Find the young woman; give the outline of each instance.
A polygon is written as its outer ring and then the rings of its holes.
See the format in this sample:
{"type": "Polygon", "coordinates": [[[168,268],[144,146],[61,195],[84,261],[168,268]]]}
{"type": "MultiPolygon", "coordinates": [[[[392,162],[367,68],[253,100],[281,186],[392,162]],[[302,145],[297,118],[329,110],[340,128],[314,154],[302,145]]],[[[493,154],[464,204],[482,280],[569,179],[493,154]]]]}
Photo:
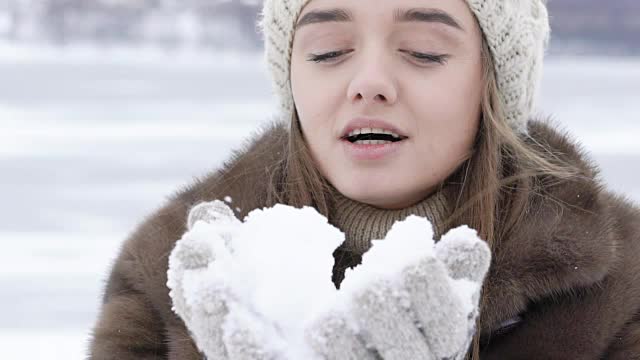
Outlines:
{"type": "Polygon", "coordinates": [[[173,312],[167,284],[167,257],[185,230],[188,210],[200,202],[231,197],[240,220],[251,210],[280,203],[314,207],[345,233],[347,241],[335,252],[334,283],[339,288],[346,268],[358,265],[371,239],[383,238],[393,223],[413,213],[431,219],[438,234],[464,223],[477,230],[492,250],[492,263],[483,287],[477,331],[467,356],[476,359],[640,359],[640,212],[629,201],[606,190],[598,174],[598,168],[568,136],[531,113],[549,35],[548,14],[543,0],[266,0],[260,25],[265,37],[266,56],[281,105],[281,116],[216,172],[180,191],[163,207],[141,224],[125,243],[111,273],[90,348],[92,359],[201,359],[184,323],[173,312]]]}

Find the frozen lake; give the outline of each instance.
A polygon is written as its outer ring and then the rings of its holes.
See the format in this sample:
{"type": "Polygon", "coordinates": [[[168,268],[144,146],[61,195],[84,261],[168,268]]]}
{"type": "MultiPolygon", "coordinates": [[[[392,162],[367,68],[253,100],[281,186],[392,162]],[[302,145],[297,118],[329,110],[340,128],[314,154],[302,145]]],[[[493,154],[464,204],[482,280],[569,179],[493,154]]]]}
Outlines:
{"type": "MultiPolygon", "coordinates": [[[[1,176],[0,239],[5,248],[0,257],[0,359],[83,359],[87,334],[94,321],[108,267],[123,239],[143,217],[160,205],[165,197],[195,177],[216,168],[241,141],[275,110],[266,73],[261,67],[261,55],[183,53],[179,55],[147,50],[98,51],[80,48],[63,52],[0,47],[0,162],[1,176]],[[28,347],[29,355],[17,352],[28,347]]],[[[547,59],[540,112],[552,115],[572,132],[601,164],[604,177],[611,187],[640,202],[640,121],[640,59],[570,58],[547,59]]]]}

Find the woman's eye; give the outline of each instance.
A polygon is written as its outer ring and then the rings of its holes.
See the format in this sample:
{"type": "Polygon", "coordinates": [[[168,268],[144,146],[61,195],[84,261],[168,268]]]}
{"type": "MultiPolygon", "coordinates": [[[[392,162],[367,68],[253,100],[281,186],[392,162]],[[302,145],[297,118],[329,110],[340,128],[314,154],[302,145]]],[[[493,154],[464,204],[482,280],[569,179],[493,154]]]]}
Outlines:
{"type": "Polygon", "coordinates": [[[308,61],[312,61],[317,63],[324,62],[329,62],[328,60],[337,58],[342,55],[348,52],[346,51],[333,51],[328,53],[320,54],[310,54],[308,57],[308,61]]]}
{"type": "MultiPolygon", "coordinates": [[[[446,54],[437,54],[423,53],[406,50],[398,50],[401,52],[408,53],[419,61],[425,63],[432,63],[445,64],[450,56],[446,54]]],[[[330,62],[330,60],[335,59],[351,51],[332,51],[327,53],[321,54],[310,54],[307,61],[312,61],[317,63],[326,62],[330,62]]]]}
{"type": "Polygon", "coordinates": [[[423,53],[405,50],[398,50],[402,52],[409,53],[413,57],[424,63],[437,63],[441,65],[445,64],[450,56],[446,54],[437,54],[423,53]]]}

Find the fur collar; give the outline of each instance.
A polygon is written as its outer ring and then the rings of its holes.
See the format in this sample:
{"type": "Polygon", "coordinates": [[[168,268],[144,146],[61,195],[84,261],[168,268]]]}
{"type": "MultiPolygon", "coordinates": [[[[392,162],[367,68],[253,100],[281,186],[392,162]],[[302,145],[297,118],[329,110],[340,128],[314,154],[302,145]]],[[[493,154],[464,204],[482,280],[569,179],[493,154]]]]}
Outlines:
{"type": "Polygon", "coordinates": [[[560,180],[547,177],[538,178],[543,185],[532,200],[533,206],[513,230],[494,250],[492,266],[484,290],[487,296],[482,330],[486,333],[492,332],[502,323],[524,312],[533,301],[562,295],[598,283],[619,264],[620,243],[615,231],[616,221],[611,210],[610,194],[606,192],[599,175],[599,171],[583,149],[565,132],[560,131],[549,120],[532,120],[528,121],[529,145],[542,144],[549,148],[553,155],[576,166],[580,171],[580,177],[569,180],[560,180]]]}

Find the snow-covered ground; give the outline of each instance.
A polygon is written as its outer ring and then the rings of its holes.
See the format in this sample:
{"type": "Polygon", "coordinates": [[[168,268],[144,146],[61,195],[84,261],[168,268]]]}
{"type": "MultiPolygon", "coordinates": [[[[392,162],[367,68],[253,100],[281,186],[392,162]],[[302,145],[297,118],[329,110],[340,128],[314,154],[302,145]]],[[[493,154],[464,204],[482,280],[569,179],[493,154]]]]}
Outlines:
{"type": "MultiPolygon", "coordinates": [[[[261,55],[196,53],[169,54],[151,49],[113,49],[109,51],[82,48],[68,49],[63,52],[45,49],[16,48],[0,45],[0,210],[0,290],[0,359],[83,359],[88,334],[97,313],[103,283],[121,242],[143,217],[162,203],[163,199],[192,178],[213,169],[276,109],[265,70],[261,67],[261,55]]],[[[570,58],[547,59],[540,111],[555,115],[593,154],[610,186],[640,202],[640,123],[637,119],[640,113],[640,59],[570,58]]]]}

